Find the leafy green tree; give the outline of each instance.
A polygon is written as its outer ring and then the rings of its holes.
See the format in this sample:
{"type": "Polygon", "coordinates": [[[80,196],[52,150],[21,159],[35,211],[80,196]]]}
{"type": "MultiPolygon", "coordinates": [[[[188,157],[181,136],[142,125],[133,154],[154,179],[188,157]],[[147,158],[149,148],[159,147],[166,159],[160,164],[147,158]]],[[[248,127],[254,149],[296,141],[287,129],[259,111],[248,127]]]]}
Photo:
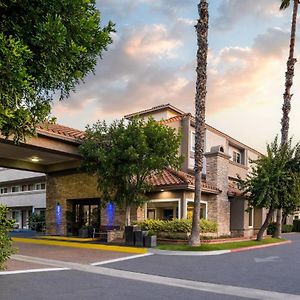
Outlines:
{"type": "Polygon", "coordinates": [[[152,119],[145,121],[138,119],[133,119],[127,123],[123,120],[114,122],[109,126],[104,122],[99,122],[90,127],[87,127],[85,138],[83,143],[80,147],[80,151],[83,157],[83,169],[89,173],[98,177],[98,188],[102,195],[102,204],[112,202],[121,208],[126,208],[126,225],[130,225],[130,211],[132,206],[140,206],[148,200],[144,194],[152,189],[148,179],[150,175],[159,172],[168,167],[179,168],[182,162],[181,158],[178,153],[181,140],[180,136],[171,128],[160,124],[152,119]]]}
{"type": "Polygon", "coordinates": [[[11,240],[9,236],[9,232],[13,227],[14,221],[12,220],[8,220],[7,218],[8,208],[2,205],[0,205],[0,270],[4,268],[4,264],[10,256],[14,251],[13,249],[11,240]]]}
{"type": "Polygon", "coordinates": [[[1,0],[0,5],[0,132],[6,136],[12,135],[15,140],[20,140],[28,134],[33,134],[38,123],[45,120],[49,114],[51,102],[56,94],[62,99],[66,98],[85,77],[88,73],[93,72],[97,59],[112,41],[110,35],[114,30],[114,26],[110,21],[106,27],[100,27],[100,12],[96,9],[94,0],[54,0],[50,1],[36,0],[1,0]]]}
{"type": "Polygon", "coordinates": [[[293,212],[295,208],[299,206],[300,202],[300,167],[300,146],[298,143],[296,146],[292,147],[290,139],[285,145],[278,145],[278,139],[276,138],[274,142],[267,146],[267,155],[263,156],[256,160],[251,172],[245,181],[240,181],[244,190],[244,194],[248,196],[249,207],[265,208],[269,209],[265,221],[259,231],[257,236],[257,240],[261,240],[265,231],[270,223],[276,209],[282,208],[285,213],[289,214],[293,212]]]}

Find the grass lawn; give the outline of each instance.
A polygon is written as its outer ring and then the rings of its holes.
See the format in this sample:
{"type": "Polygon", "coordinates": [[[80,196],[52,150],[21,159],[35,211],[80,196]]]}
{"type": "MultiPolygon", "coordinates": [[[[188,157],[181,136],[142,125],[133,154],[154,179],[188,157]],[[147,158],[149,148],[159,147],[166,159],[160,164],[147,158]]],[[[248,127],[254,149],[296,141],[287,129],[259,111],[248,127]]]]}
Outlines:
{"type": "Polygon", "coordinates": [[[220,244],[202,244],[201,246],[197,247],[192,247],[188,245],[184,244],[162,244],[157,246],[156,249],[164,250],[183,251],[206,251],[227,250],[241,248],[260,245],[268,244],[277,243],[285,241],[285,239],[268,238],[261,241],[250,240],[250,241],[228,242],[220,244]]]}

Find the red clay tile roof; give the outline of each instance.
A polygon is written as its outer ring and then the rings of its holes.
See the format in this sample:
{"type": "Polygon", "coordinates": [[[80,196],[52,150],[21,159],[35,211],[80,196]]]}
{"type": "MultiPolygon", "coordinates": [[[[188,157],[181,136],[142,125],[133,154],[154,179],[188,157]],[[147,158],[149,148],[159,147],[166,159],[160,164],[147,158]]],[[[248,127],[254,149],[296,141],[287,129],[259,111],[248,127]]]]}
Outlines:
{"type": "Polygon", "coordinates": [[[236,183],[232,182],[229,181],[228,186],[228,193],[227,193],[229,197],[237,197],[242,195],[242,191],[238,188],[236,183]]]}
{"type": "Polygon", "coordinates": [[[79,143],[84,137],[84,131],[79,130],[68,127],[62,125],[49,123],[43,123],[37,126],[37,133],[41,135],[44,135],[56,138],[67,140],[74,142],[78,142],[79,143]]]}
{"type": "MultiPolygon", "coordinates": [[[[177,171],[173,169],[169,168],[166,169],[161,172],[163,173],[151,175],[148,180],[150,184],[157,188],[161,188],[173,186],[175,187],[178,186],[188,186],[186,185],[194,186],[194,176],[191,175],[181,171],[177,171]]],[[[221,191],[218,189],[213,185],[204,181],[202,181],[202,190],[205,192],[218,193],[221,191]]]]}

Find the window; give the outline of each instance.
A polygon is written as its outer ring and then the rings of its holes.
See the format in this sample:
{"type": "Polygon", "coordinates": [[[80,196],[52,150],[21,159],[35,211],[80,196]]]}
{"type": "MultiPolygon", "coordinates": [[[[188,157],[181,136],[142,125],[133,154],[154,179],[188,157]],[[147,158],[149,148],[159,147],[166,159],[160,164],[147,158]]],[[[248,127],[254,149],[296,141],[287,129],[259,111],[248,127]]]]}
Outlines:
{"type": "Polygon", "coordinates": [[[8,188],[7,187],[3,187],[1,188],[0,189],[0,194],[4,194],[8,193],[8,188]]]}
{"type": "Polygon", "coordinates": [[[234,151],[233,152],[233,161],[237,163],[241,164],[241,153],[234,151]]]}
{"type": "Polygon", "coordinates": [[[173,209],[163,209],[163,219],[166,220],[172,220],[173,218],[173,209]]]}
{"type": "Polygon", "coordinates": [[[191,151],[194,152],[195,152],[195,132],[191,132],[191,151]]]}
{"type": "Polygon", "coordinates": [[[154,221],[155,217],[155,209],[148,209],[147,214],[147,218],[149,219],[153,219],[154,221]]]}
{"type": "Polygon", "coordinates": [[[13,186],[12,189],[12,193],[19,192],[20,192],[20,186],[13,186]]]}
{"type": "Polygon", "coordinates": [[[249,216],[249,227],[253,227],[253,216],[254,218],[253,208],[249,208],[248,212],[249,216]]]}
{"type": "MultiPolygon", "coordinates": [[[[200,206],[200,219],[207,219],[207,202],[203,201],[201,201],[200,206]]],[[[193,202],[189,202],[187,206],[187,217],[188,219],[192,219],[193,215],[193,210],[194,204],[193,202]]]]}
{"type": "Polygon", "coordinates": [[[38,190],[45,190],[45,183],[40,183],[36,184],[36,185],[35,189],[38,190]]]}
{"type": "Polygon", "coordinates": [[[29,184],[27,187],[28,189],[26,190],[30,191],[34,190],[34,185],[33,184],[29,184]]]}
{"type": "Polygon", "coordinates": [[[27,191],[28,190],[28,186],[26,185],[22,185],[21,190],[22,191],[27,191]]]}

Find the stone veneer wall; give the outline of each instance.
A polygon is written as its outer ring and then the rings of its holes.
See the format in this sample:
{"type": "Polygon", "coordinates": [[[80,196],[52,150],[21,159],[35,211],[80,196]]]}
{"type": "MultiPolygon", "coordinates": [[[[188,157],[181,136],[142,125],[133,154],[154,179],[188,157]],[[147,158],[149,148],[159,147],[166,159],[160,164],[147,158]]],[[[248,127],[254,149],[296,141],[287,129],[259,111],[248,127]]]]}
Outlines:
{"type": "MultiPolygon", "coordinates": [[[[97,198],[101,199],[101,195],[97,189],[97,181],[96,177],[88,175],[84,173],[73,173],[75,174],[61,175],[53,174],[47,175],[46,205],[46,221],[47,233],[53,235],[67,235],[66,211],[72,211],[71,202],[70,200],[90,199],[97,198]],[[56,206],[58,202],[61,207],[61,223],[59,231],[57,230],[56,221],[56,206]]],[[[124,226],[125,220],[125,213],[123,209],[115,208],[114,225],[124,226]]],[[[144,210],[141,208],[135,208],[133,207],[131,211],[131,220],[144,220],[144,210]]],[[[101,225],[107,225],[108,222],[107,209],[102,207],[101,214],[101,225]]]]}
{"type": "Polygon", "coordinates": [[[208,214],[208,218],[212,220],[217,222],[218,226],[218,235],[230,235],[230,203],[227,196],[228,188],[228,180],[229,156],[223,153],[219,152],[210,152],[205,154],[206,160],[206,180],[216,185],[222,192],[219,194],[208,197],[208,205],[209,209],[208,214]]]}

